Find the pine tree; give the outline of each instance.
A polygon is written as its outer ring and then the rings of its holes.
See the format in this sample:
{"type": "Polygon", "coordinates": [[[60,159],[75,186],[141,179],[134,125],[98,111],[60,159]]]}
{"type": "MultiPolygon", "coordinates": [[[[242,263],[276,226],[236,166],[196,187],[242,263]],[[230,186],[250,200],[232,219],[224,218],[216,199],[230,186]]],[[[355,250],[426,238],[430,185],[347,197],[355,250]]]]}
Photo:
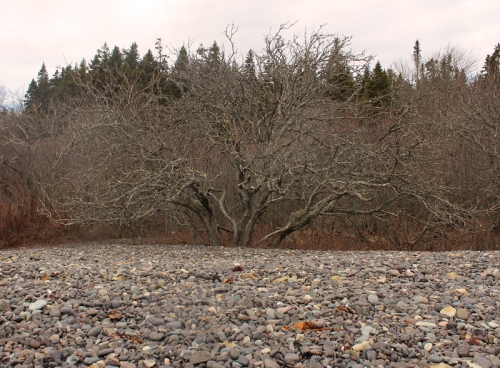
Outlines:
{"type": "Polygon", "coordinates": [[[254,54],[252,50],[250,49],[247,54],[244,65],[244,74],[246,79],[250,81],[254,81],[257,79],[256,76],[256,68],[254,60],[254,54]]]}
{"type": "Polygon", "coordinates": [[[341,101],[345,101],[352,97],[355,90],[355,85],[354,78],[345,55],[342,51],[337,39],[336,46],[331,54],[324,72],[324,76],[327,88],[327,94],[334,100],[341,101]]]}
{"type": "Polygon", "coordinates": [[[123,56],[120,50],[117,46],[115,46],[112,51],[109,58],[109,65],[112,70],[117,71],[121,69],[122,68],[123,60],[123,56]]]}
{"type": "Polygon", "coordinates": [[[498,74],[500,70],[500,43],[499,43],[495,46],[494,51],[491,55],[487,55],[483,69],[483,73],[486,77],[490,77],[494,75],[498,75],[498,74]]]}
{"type": "Polygon", "coordinates": [[[363,74],[357,76],[356,80],[357,88],[357,92],[358,98],[365,98],[366,87],[371,78],[370,68],[369,64],[367,64],[364,69],[363,74]]]}
{"type": "Polygon", "coordinates": [[[155,58],[151,50],[149,49],[142,59],[139,64],[139,68],[141,71],[140,77],[141,85],[144,87],[148,85],[152,81],[155,76],[155,72],[157,69],[159,64],[155,58]]]}
{"type": "MultiPolygon", "coordinates": [[[[166,67],[166,63],[167,57],[164,53],[163,50],[164,49],[161,38],[157,38],[156,42],[155,43],[155,49],[157,53],[156,61],[160,64],[159,65],[163,67],[164,66],[166,67]]],[[[166,68],[162,68],[165,69],[167,69],[166,68]]]]}
{"type": "Polygon", "coordinates": [[[365,98],[371,101],[372,105],[377,107],[381,107],[390,103],[391,82],[385,70],[382,69],[380,62],[377,62],[375,66],[365,87],[365,98]]]}
{"type": "Polygon", "coordinates": [[[77,97],[80,91],[80,87],[75,83],[74,79],[75,75],[78,71],[77,66],[73,69],[71,65],[67,65],[69,66],[64,67],[59,70],[57,70],[50,82],[52,90],[52,97],[55,101],[60,102],[66,102],[70,101],[72,97],[77,97]]]}
{"type": "Polygon", "coordinates": [[[422,58],[419,40],[417,39],[414,46],[413,59],[414,64],[415,68],[415,86],[417,90],[418,91],[420,87],[421,67],[422,58]]]}
{"type": "Polygon", "coordinates": [[[177,58],[174,65],[174,70],[178,72],[182,72],[186,70],[189,64],[189,59],[187,51],[183,45],[179,51],[177,58]]]}
{"type": "Polygon", "coordinates": [[[99,88],[103,88],[106,84],[108,70],[107,70],[109,66],[108,63],[111,55],[107,43],[104,43],[102,47],[98,49],[96,54],[90,63],[90,73],[92,78],[99,86],[99,88]]]}
{"type": "Polygon", "coordinates": [[[130,71],[135,70],[137,69],[139,62],[140,57],[137,44],[134,41],[129,49],[124,51],[125,56],[124,61],[124,65],[126,69],[130,71]]]}
{"type": "Polygon", "coordinates": [[[50,86],[49,77],[45,64],[43,63],[37,77],[38,93],[38,99],[43,103],[49,99],[50,97],[50,86]]]}
{"type": "Polygon", "coordinates": [[[212,67],[216,67],[220,66],[221,62],[221,54],[220,49],[215,40],[212,45],[208,50],[208,61],[211,65],[212,67]]]}
{"type": "Polygon", "coordinates": [[[24,104],[26,111],[30,113],[41,113],[45,114],[48,112],[48,108],[52,93],[51,86],[48,73],[46,67],[44,63],[43,63],[38,73],[36,82],[34,79],[31,81],[26,94],[24,104]]]}
{"type": "Polygon", "coordinates": [[[37,107],[38,86],[36,81],[33,78],[29,85],[25,96],[24,103],[24,107],[27,112],[35,112],[37,107]]]}

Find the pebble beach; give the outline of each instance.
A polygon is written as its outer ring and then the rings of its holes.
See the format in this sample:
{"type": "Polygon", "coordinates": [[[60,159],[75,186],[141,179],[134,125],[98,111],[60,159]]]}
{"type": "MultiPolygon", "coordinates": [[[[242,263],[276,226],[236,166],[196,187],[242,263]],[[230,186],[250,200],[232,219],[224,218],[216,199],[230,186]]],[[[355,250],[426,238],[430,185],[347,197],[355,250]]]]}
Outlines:
{"type": "Polygon", "coordinates": [[[500,367],[500,251],[420,252],[343,252],[186,246],[103,244],[91,243],[16,249],[0,251],[0,367],[119,367],[123,368],[146,367],[266,367],[437,367],[500,367]]]}

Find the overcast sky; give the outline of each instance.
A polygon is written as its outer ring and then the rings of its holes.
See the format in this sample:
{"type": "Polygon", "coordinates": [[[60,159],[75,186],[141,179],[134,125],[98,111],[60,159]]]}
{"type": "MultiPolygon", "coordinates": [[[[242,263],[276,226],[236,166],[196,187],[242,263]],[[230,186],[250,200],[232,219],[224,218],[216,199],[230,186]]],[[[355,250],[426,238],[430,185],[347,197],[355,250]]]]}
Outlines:
{"type": "Polygon", "coordinates": [[[141,55],[154,48],[155,40],[160,36],[166,45],[178,47],[192,40],[194,49],[201,43],[208,46],[215,40],[221,43],[223,39],[222,31],[231,23],[239,27],[236,37],[236,46],[243,55],[251,48],[258,49],[263,46],[263,36],[283,23],[298,21],[292,31],[299,33],[325,25],[324,31],[353,37],[352,48],[356,53],[364,50],[379,59],[385,69],[401,59],[410,59],[415,41],[419,39],[424,57],[449,46],[457,46],[475,55],[478,61],[477,68],[481,67],[484,59],[500,40],[500,0],[269,0],[88,0],[82,1],[60,0],[0,0],[0,85],[14,92],[23,93],[44,61],[51,76],[56,67],[92,58],[105,41],[111,47],[128,48],[132,42],[137,42],[141,55]]]}

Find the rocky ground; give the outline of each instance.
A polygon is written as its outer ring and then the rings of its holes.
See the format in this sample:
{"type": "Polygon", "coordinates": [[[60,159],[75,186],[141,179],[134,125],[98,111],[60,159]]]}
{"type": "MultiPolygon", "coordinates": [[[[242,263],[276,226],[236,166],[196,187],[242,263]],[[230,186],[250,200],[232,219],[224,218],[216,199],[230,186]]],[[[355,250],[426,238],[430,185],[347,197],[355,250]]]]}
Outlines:
{"type": "Polygon", "coordinates": [[[55,247],[17,249],[0,252],[0,366],[35,367],[224,367],[481,367],[500,366],[500,270],[500,252],[423,253],[419,252],[334,252],[142,245],[119,245],[87,244],[55,247]]]}

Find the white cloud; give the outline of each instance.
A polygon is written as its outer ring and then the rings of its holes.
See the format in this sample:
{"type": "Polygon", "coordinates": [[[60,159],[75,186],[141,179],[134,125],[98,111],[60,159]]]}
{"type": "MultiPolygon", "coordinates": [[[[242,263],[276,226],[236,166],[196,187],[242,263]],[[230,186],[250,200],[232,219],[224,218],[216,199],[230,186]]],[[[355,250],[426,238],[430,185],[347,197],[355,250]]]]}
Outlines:
{"type": "Polygon", "coordinates": [[[191,39],[195,48],[201,43],[209,46],[214,40],[223,41],[222,32],[229,23],[240,27],[235,39],[242,55],[250,48],[262,47],[263,36],[272,28],[276,29],[281,23],[298,21],[293,31],[298,32],[325,24],[324,31],[353,36],[353,50],[375,54],[386,69],[393,62],[410,56],[416,39],[420,40],[424,54],[430,54],[451,44],[473,52],[482,61],[499,41],[500,31],[497,18],[500,13],[500,2],[496,0],[352,0],[348,1],[320,0],[165,0],[88,0],[84,2],[72,2],[65,0],[6,0],[0,6],[0,84],[14,90],[26,87],[44,61],[52,74],[57,65],[79,62],[83,57],[90,59],[105,41],[110,46],[129,47],[132,42],[137,42],[141,53],[154,46],[156,38],[161,37],[166,44],[177,47],[191,39]]]}

